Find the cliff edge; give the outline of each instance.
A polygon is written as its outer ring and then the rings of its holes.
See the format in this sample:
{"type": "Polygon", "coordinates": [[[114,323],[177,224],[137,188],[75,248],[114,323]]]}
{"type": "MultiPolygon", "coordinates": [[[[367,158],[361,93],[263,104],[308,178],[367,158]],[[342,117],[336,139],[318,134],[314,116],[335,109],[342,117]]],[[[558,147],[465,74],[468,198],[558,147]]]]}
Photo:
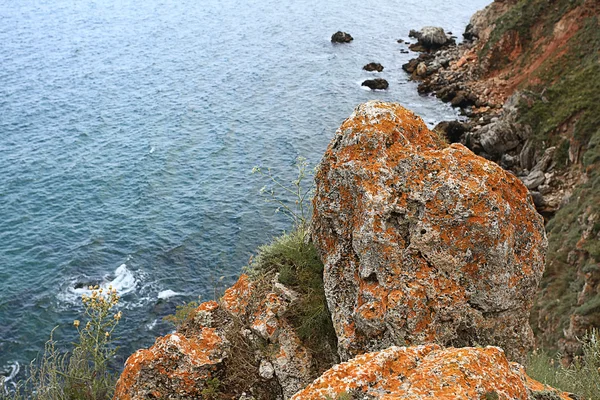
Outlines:
{"type": "Polygon", "coordinates": [[[336,133],[318,169],[311,234],[302,228],[261,249],[250,269],[220,300],[200,304],[174,333],[158,339],[152,347],[138,351],[128,359],[115,391],[115,399],[169,398],[242,399],[401,398],[570,399],[568,395],[530,379],[516,361],[523,361],[533,342],[528,319],[533,297],[543,270],[546,240],[541,216],[537,212],[525,186],[511,174],[459,144],[448,145],[437,133],[430,131],[419,117],[395,103],[369,102],[359,106],[336,133]]]}

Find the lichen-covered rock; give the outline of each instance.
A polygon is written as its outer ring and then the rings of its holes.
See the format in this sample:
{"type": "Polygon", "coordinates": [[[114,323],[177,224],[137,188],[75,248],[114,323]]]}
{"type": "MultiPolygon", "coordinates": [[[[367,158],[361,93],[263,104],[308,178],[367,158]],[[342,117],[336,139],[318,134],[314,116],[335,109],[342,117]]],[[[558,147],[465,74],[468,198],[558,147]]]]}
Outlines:
{"type": "Polygon", "coordinates": [[[297,295],[277,281],[277,277],[269,284],[262,283],[260,288],[246,275],[242,275],[234,286],[228,288],[219,302],[213,301],[202,303],[188,320],[176,333],[159,338],[151,348],[138,351],[127,360],[124,370],[117,384],[115,399],[128,400],[154,398],[203,398],[204,394],[216,391],[227,398],[236,398],[245,393],[257,399],[273,399],[288,398],[311,382],[319,374],[314,371],[312,356],[302,343],[284,314],[297,295]]]}
{"type": "Polygon", "coordinates": [[[145,399],[149,397],[154,398],[182,398],[199,397],[205,387],[204,382],[211,377],[216,370],[218,364],[222,362],[228,351],[228,343],[224,337],[212,328],[203,328],[197,337],[189,337],[176,333],[159,338],[150,349],[138,351],[127,360],[124,370],[118,382],[115,393],[115,399],[145,399]]]}
{"type": "Polygon", "coordinates": [[[344,361],[364,352],[383,349],[395,345],[410,345],[434,342],[446,345],[464,346],[476,344],[495,345],[504,348],[510,359],[522,361],[532,342],[532,334],[528,319],[533,297],[543,270],[546,241],[542,218],[536,212],[527,190],[518,179],[495,164],[477,156],[460,144],[447,145],[416,116],[399,105],[379,102],[369,102],[362,105],[342,124],[329,146],[316,175],[316,194],[314,198],[313,240],[320,251],[325,265],[324,278],[325,291],[337,336],[340,356],[344,361]]]}
{"type": "Polygon", "coordinates": [[[456,348],[442,349],[437,344],[413,347],[391,347],[381,351],[361,355],[347,362],[335,366],[326,372],[305,389],[295,395],[292,400],[313,400],[328,398],[334,399],[343,394],[357,394],[356,398],[433,400],[434,399],[476,399],[533,400],[542,398],[571,400],[566,393],[560,392],[531,379],[525,373],[519,364],[509,363],[502,350],[496,347],[476,348],[456,348]],[[539,397],[542,392],[547,397],[539,397]]]}

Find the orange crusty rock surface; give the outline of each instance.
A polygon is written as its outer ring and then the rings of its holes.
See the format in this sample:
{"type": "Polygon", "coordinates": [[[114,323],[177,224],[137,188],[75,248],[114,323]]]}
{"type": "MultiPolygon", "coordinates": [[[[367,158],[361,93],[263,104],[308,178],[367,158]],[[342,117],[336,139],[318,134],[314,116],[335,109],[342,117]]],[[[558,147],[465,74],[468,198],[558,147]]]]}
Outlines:
{"type": "Polygon", "coordinates": [[[447,145],[415,115],[398,104],[372,101],[359,106],[337,131],[317,171],[312,225],[314,242],[320,252],[325,267],[324,278],[325,292],[339,343],[339,353],[343,361],[365,352],[379,350],[395,345],[411,345],[435,342],[451,346],[466,346],[476,344],[501,346],[512,361],[523,361],[532,343],[532,333],[528,320],[533,298],[543,271],[546,241],[542,217],[536,211],[527,189],[518,179],[495,164],[477,156],[460,144],[447,145]]]}
{"type": "Polygon", "coordinates": [[[158,338],[152,347],[135,352],[128,360],[117,384],[114,398],[122,400],[161,399],[186,399],[210,397],[215,390],[223,398],[238,398],[244,393],[253,393],[258,398],[267,400],[290,397],[319,376],[312,368],[312,355],[303,345],[284,315],[286,309],[294,299],[294,293],[277,282],[276,276],[272,282],[262,281],[260,289],[245,273],[239,279],[236,284],[229,288],[219,302],[211,301],[201,304],[176,333],[158,338]]]}
{"type": "Polygon", "coordinates": [[[391,347],[382,351],[364,354],[344,363],[335,366],[326,372],[305,389],[293,396],[292,400],[319,400],[329,398],[335,399],[343,393],[358,399],[362,398],[387,400],[396,399],[414,400],[465,399],[530,400],[539,398],[572,400],[567,394],[557,391],[526,376],[519,364],[508,362],[502,350],[496,347],[476,348],[454,348],[442,349],[436,344],[409,347],[391,347]],[[536,391],[538,395],[544,393],[548,397],[535,397],[536,391]]]}

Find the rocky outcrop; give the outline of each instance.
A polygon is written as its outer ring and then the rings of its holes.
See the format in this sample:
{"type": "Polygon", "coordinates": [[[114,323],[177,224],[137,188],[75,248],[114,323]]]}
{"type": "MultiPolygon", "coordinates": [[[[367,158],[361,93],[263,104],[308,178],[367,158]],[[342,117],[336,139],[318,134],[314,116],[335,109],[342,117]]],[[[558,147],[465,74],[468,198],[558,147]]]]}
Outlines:
{"type": "Polygon", "coordinates": [[[460,144],[445,145],[438,135],[428,130],[422,120],[397,104],[369,102],[358,107],[337,131],[318,169],[314,202],[313,239],[325,263],[324,282],[327,299],[337,335],[340,356],[345,361],[362,352],[379,350],[395,345],[415,345],[434,342],[446,345],[463,346],[478,344],[501,346],[511,360],[523,360],[532,343],[532,333],[528,322],[529,312],[543,269],[546,242],[542,218],[537,213],[527,190],[519,180],[495,164],[477,156],[460,144]]]}
{"type": "Polygon", "coordinates": [[[521,366],[508,360],[522,360],[532,338],[527,321],[531,299],[541,273],[546,242],[540,220],[522,183],[493,163],[473,154],[461,144],[448,145],[438,134],[428,130],[420,118],[394,103],[370,102],[359,106],[338,130],[318,170],[311,235],[325,262],[325,269],[305,231],[285,236],[260,250],[248,275],[242,275],[220,300],[202,303],[184,320],[175,333],[157,339],[154,345],[130,356],[116,386],[115,399],[167,398],[172,399],[207,398],[265,399],[386,398],[436,399],[441,398],[528,399],[570,399],[567,395],[528,378],[521,366]],[[478,347],[487,344],[501,345],[507,353],[497,347],[478,347]],[[339,364],[336,349],[346,362],[339,364]]]}
{"type": "Polygon", "coordinates": [[[361,355],[347,362],[335,366],[320,377],[305,389],[294,396],[294,400],[319,400],[327,398],[334,399],[346,395],[354,399],[508,399],[517,400],[574,400],[567,394],[553,389],[529,378],[519,364],[508,362],[502,350],[496,347],[477,348],[443,349],[434,344],[414,347],[393,347],[377,352],[361,355]]]}
{"type": "Polygon", "coordinates": [[[313,369],[312,355],[303,345],[284,313],[296,299],[296,294],[279,283],[275,277],[271,283],[261,281],[261,289],[246,275],[242,275],[236,284],[227,290],[220,302],[211,301],[201,304],[185,324],[175,333],[159,338],[151,348],[138,351],[128,358],[116,388],[115,399],[168,398],[172,399],[201,398],[217,393],[240,397],[243,393],[262,399],[288,398],[313,380],[318,372],[313,369]]]}
{"type": "Polygon", "coordinates": [[[371,62],[363,66],[363,70],[365,70],[371,72],[382,72],[384,68],[380,63],[371,62]]]}
{"type": "Polygon", "coordinates": [[[435,50],[448,45],[455,44],[455,42],[452,38],[447,36],[443,28],[440,27],[426,26],[419,31],[411,30],[409,36],[417,39],[417,44],[411,45],[410,48],[414,51],[426,51],[435,50]]]}
{"type": "Polygon", "coordinates": [[[365,80],[361,85],[361,86],[365,86],[371,89],[372,90],[386,90],[389,86],[387,80],[381,78],[377,78],[375,79],[365,80]]]}
{"type": "Polygon", "coordinates": [[[334,33],[331,38],[331,42],[336,43],[348,43],[352,41],[353,37],[349,34],[345,32],[339,31],[335,33],[334,33]]]}

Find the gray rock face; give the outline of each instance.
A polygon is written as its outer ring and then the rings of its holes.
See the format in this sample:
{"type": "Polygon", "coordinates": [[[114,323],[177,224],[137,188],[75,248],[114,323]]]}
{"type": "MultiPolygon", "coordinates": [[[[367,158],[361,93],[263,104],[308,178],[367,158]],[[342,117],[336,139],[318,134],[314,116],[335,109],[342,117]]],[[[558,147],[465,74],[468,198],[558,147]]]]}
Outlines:
{"type": "Polygon", "coordinates": [[[526,177],[522,179],[523,184],[529,189],[532,190],[543,184],[545,181],[545,176],[543,172],[539,170],[534,170],[526,177]]]}
{"type": "Polygon", "coordinates": [[[497,345],[505,349],[510,359],[523,361],[532,343],[532,334],[528,319],[533,297],[543,270],[546,241],[542,218],[536,212],[526,188],[518,179],[495,164],[477,156],[460,144],[446,145],[414,114],[393,103],[369,102],[359,106],[337,131],[316,174],[316,194],[314,198],[313,241],[320,251],[325,267],[324,275],[325,291],[337,335],[340,357],[346,360],[357,354],[386,348],[392,345],[411,345],[434,342],[446,345],[465,346],[470,344],[497,345]]]}
{"type": "Polygon", "coordinates": [[[439,27],[427,26],[418,31],[411,30],[410,36],[415,37],[418,41],[418,43],[426,49],[437,49],[453,42],[453,40],[447,36],[443,28],[439,27]]]}
{"type": "Polygon", "coordinates": [[[499,155],[505,152],[513,149],[517,147],[521,141],[518,129],[514,124],[509,121],[502,119],[484,126],[479,132],[480,142],[483,148],[487,153],[499,155]]]}

